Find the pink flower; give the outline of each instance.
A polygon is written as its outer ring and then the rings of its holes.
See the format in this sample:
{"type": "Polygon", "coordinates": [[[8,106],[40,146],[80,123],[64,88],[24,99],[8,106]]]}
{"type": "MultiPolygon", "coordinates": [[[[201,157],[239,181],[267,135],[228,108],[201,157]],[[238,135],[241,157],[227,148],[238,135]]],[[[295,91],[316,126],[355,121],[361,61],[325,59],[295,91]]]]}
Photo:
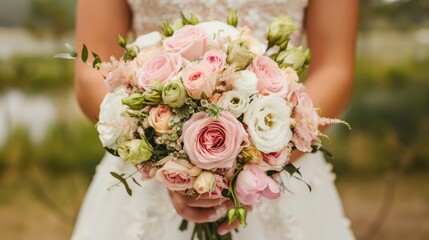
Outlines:
{"type": "Polygon", "coordinates": [[[158,106],[151,109],[149,114],[148,121],[150,125],[151,126],[155,129],[156,133],[161,134],[167,133],[167,131],[171,129],[171,126],[169,126],[169,121],[173,114],[168,106],[164,105],[158,105],[158,106]]]}
{"type": "Polygon", "coordinates": [[[182,77],[183,82],[186,89],[188,93],[192,98],[196,99],[209,98],[213,93],[215,89],[216,81],[216,75],[211,71],[211,67],[208,63],[204,62],[199,62],[201,63],[189,66],[183,70],[182,77]]]}
{"type": "Polygon", "coordinates": [[[166,161],[162,168],[157,171],[156,175],[156,179],[163,183],[171,190],[177,191],[184,190],[194,187],[193,186],[196,178],[202,170],[193,165],[188,161],[183,159],[179,159],[169,156],[161,161],[166,161]]]}
{"type": "Polygon", "coordinates": [[[262,196],[269,199],[277,199],[280,195],[280,189],[278,184],[271,178],[266,175],[257,165],[253,164],[246,164],[237,177],[236,184],[235,189],[236,187],[237,196],[241,203],[248,205],[260,205],[259,197],[262,196]]]}
{"type": "Polygon", "coordinates": [[[139,170],[141,174],[141,179],[142,181],[151,179],[156,176],[157,168],[153,167],[149,164],[144,164],[139,170]]]}
{"type": "Polygon", "coordinates": [[[229,182],[227,178],[219,175],[216,175],[216,181],[214,189],[209,192],[209,197],[213,199],[222,198],[224,198],[222,194],[222,191],[225,189],[229,189],[229,182]]]}
{"type": "Polygon", "coordinates": [[[169,51],[181,54],[182,56],[190,61],[194,61],[200,59],[207,50],[208,44],[208,40],[206,32],[199,26],[188,25],[176,31],[175,31],[173,35],[164,41],[164,48],[169,51]]]}
{"type": "Polygon", "coordinates": [[[292,139],[294,143],[298,150],[305,152],[312,152],[312,145],[317,145],[319,141],[319,132],[318,128],[319,124],[319,117],[313,106],[312,101],[306,92],[304,87],[302,84],[298,91],[297,89],[295,96],[297,103],[292,115],[296,122],[292,139]]]}
{"type": "Polygon", "coordinates": [[[178,54],[174,53],[161,52],[151,56],[143,65],[138,73],[137,80],[139,87],[143,88],[147,91],[151,82],[156,80],[161,83],[165,83],[166,81],[170,79],[178,73],[184,64],[182,57],[178,54]]]}
{"type": "Polygon", "coordinates": [[[212,118],[202,111],[193,115],[183,126],[183,132],[180,141],[184,143],[184,147],[183,148],[189,157],[191,162],[200,168],[208,170],[215,168],[231,168],[233,165],[237,156],[242,150],[245,147],[249,146],[248,135],[244,129],[242,124],[231,114],[228,112],[222,112],[221,116],[217,118],[212,118]]]}
{"type": "Polygon", "coordinates": [[[203,59],[205,61],[209,63],[212,67],[211,71],[214,72],[218,72],[222,70],[223,70],[225,63],[227,54],[223,51],[218,49],[211,49],[204,54],[203,59]]]}
{"type": "Polygon", "coordinates": [[[287,147],[281,151],[277,152],[267,153],[262,153],[263,159],[263,161],[261,165],[257,164],[263,169],[267,171],[272,170],[281,171],[283,168],[287,163],[289,159],[289,154],[290,152],[288,147],[287,147]]]}
{"type": "Polygon", "coordinates": [[[253,73],[255,73],[259,80],[257,87],[259,92],[265,95],[276,95],[284,98],[287,96],[289,89],[289,85],[286,76],[285,72],[280,69],[275,61],[270,58],[266,56],[257,56],[252,62],[250,69],[253,73]]]}

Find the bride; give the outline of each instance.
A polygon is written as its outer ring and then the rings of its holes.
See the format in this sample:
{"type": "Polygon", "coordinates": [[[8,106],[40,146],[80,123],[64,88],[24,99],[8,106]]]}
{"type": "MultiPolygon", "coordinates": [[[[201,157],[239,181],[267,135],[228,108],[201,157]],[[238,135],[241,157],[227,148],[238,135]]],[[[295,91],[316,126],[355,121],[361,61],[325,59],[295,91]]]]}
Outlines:
{"type": "MultiPolygon", "coordinates": [[[[351,94],[354,65],[354,56],[358,9],[358,0],[341,1],[333,0],[204,0],[115,0],[108,3],[104,0],[80,0],[77,9],[76,46],[80,46],[84,43],[105,60],[113,55],[117,57],[121,56],[122,50],[116,43],[117,34],[125,35],[130,31],[137,35],[160,29],[159,24],[162,20],[171,20],[178,17],[179,10],[183,10],[187,16],[191,11],[202,19],[212,16],[221,20],[225,19],[229,9],[234,8],[238,10],[239,26],[248,25],[261,39],[271,19],[285,12],[292,17],[300,27],[292,37],[293,43],[298,45],[305,29],[308,44],[312,52],[312,60],[305,85],[316,106],[322,108],[324,117],[337,117],[345,107],[351,94]]],[[[176,192],[168,192],[163,185],[153,180],[140,183],[143,187],[133,186],[133,196],[129,197],[122,188],[106,189],[116,182],[109,172],[131,173],[134,167],[115,157],[107,154],[96,169],[95,176],[81,208],[72,237],[75,240],[98,239],[170,239],[189,240],[192,230],[182,232],[177,230],[182,218],[195,222],[209,222],[217,219],[225,210],[218,200],[187,198],[176,192]]],[[[326,163],[321,154],[296,154],[293,158],[294,165],[301,167],[303,178],[314,188],[311,192],[300,182],[283,176],[284,180],[293,193],[284,192],[278,200],[262,201],[262,205],[254,209],[248,216],[248,226],[236,232],[237,224],[223,224],[218,229],[219,235],[231,231],[235,240],[262,239],[345,240],[354,238],[350,229],[348,220],[344,217],[340,200],[333,182],[335,178],[330,164],[326,163]]],[[[100,104],[107,90],[103,87],[103,80],[99,73],[81,62],[76,62],[76,92],[79,103],[84,112],[92,121],[96,122],[100,104]]]]}

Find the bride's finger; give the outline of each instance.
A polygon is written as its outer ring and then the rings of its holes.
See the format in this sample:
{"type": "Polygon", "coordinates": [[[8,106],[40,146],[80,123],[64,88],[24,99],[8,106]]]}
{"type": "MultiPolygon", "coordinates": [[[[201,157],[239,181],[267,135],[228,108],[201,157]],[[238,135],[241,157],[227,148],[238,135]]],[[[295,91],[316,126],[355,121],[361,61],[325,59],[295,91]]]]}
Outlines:
{"type": "Polygon", "coordinates": [[[185,199],[185,204],[191,207],[206,207],[204,208],[211,207],[215,207],[219,206],[229,199],[185,199]]]}
{"type": "Polygon", "coordinates": [[[181,196],[170,192],[170,196],[172,201],[173,206],[175,207],[176,211],[180,216],[189,221],[199,223],[209,222],[214,221],[225,215],[227,211],[227,204],[222,204],[216,208],[214,207],[209,208],[193,207],[186,205],[181,196]]]}
{"type": "Polygon", "coordinates": [[[223,235],[227,234],[227,233],[232,231],[240,226],[239,222],[238,220],[234,220],[229,226],[228,221],[226,221],[220,225],[217,229],[218,234],[223,235]]]}

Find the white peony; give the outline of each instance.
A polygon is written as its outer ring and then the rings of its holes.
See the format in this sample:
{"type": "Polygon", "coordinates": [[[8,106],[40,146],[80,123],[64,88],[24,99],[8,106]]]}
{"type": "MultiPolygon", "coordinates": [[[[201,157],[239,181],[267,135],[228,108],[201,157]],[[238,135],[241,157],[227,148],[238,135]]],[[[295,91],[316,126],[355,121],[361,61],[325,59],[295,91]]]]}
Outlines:
{"type": "Polygon", "coordinates": [[[292,138],[292,131],[290,127],[291,108],[287,104],[285,100],[278,96],[270,95],[268,96],[261,96],[255,97],[249,105],[248,110],[244,113],[244,117],[243,121],[249,126],[247,130],[250,135],[253,142],[258,150],[265,153],[277,152],[285,148],[292,138]]]}
{"type": "Polygon", "coordinates": [[[229,91],[225,93],[224,92],[223,101],[221,107],[225,110],[229,112],[237,118],[240,116],[247,110],[249,102],[249,98],[246,93],[239,91],[229,91]]]}
{"type": "Polygon", "coordinates": [[[248,70],[244,70],[239,72],[240,73],[240,77],[236,80],[233,83],[233,89],[239,91],[246,93],[247,95],[251,95],[254,94],[258,92],[257,87],[258,82],[259,80],[257,76],[252,72],[248,70]]]}
{"type": "Polygon", "coordinates": [[[99,133],[99,137],[102,143],[103,147],[107,147],[112,149],[116,149],[117,145],[116,140],[121,137],[122,133],[122,129],[119,127],[122,120],[122,113],[127,108],[122,103],[122,99],[128,97],[124,89],[120,88],[114,92],[108,93],[103,100],[100,107],[99,122],[97,129],[99,133]]]}
{"type": "Polygon", "coordinates": [[[205,30],[210,41],[210,45],[213,46],[219,38],[226,37],[230,37],[231,41],[235,40],[239,37],[239,33],[240,34],[238,30],[232,26],[222,22],[218,21],[207,21],[209,22],[204,22],[197,25],[201,27],[205,30]]]}
{"type": "Polygon", "coordinates": [[[140,50],[144,48],[159,46],[160,46],[162,41],[162,37],[160,33],[155,31],[138,37],[135,41],[135,42],[130,45],[129,47],[134,48],[134,47],[140,50]]]}

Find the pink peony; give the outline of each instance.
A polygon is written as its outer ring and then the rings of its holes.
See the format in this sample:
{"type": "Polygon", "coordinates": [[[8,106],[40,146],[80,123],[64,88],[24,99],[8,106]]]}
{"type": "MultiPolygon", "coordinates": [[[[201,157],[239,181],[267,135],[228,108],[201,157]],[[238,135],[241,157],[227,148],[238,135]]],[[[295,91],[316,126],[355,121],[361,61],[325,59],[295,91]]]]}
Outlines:
{"type": "Polygon", "coordinates": [[[237,156],[242,150],[245,147],[249,146],[248,135],[244,129],[242,124],[231,114],[228,112],[222,112],[221,116],[217,118],[212,118],[203,112],[193,114],[193,115],[183,126],[183,132],[180,139],[184,144],[183,148],[189,157],[191,162],[200,168],[208,170],[215,168],[231,168],[233,165],[237,156]]]}
{"type": "Polygon", "coordinates": [[[170,79],[178,73],[183,66],[184,62],[182,58],[179,54],[173,53],[161,52],[151,56],[143,65],[138,73],[137,80],[139,87],[143,88],[147,91],[151,82],[156,80],[161,83],[165,83],[166,81],[170,79]]]}
{"type": "Polygon", "coordinates": [[[235,189],[236,187],[237,196],[240,202],[246,205],[260,205],[259,197],[262,196],[269,199],[277,199],[280,195],[280,189],[278,184],[271,178],[266,175],[257,165],[253,164],[248,164],[244,166],[242,171],[238,174],[235,189]]]}
{"type": "Polygon", "coordinates": [[[222,70],[223,70],[225,63],[227,54],[223,51],[218,49],[211,49],[204,54],[203,59],[205,61],[209,63],[212,67],[211,71],[214,72],[218,72],[222,70]]]}
{"type": "Polygon", "coordinates": [[[292,139],[297,149],[304,152],[312,152],[312,145],[316,144],[317,146],[319,139],[319,132],[318,128],[319,124],[319,117],[313,106],[312,101],[306,92],[304,86],[301,85],[300,89],[296,91],[295,96],[297,104],[293,112],[292,116],[296,122],[292,139]]]}
{"type": "Polygon", "coordinates": [[[205,30],[198,26],[188,25],[176,31],[175,31],[173,35],[164,41],[164,48],[169,51],[181,54],[182,56],[190,61],[194,61],[199,59],[207,51],[208,43],[208,39],[205,30]]]}
{"type": "Polygon", "coordinates": [[[255,73],[259,80],[257,87],[259,92],[265,95],[276,95],[285,98],[289,91],[289,83],[287,80],[285,72],[280,69],[275,61],[270,58],[266,56],[257,56],[252,62],[249,70],[255,73]]]}
{"type": "Polygon", "coordinates": [[[186,89],[188,93],[192,98],[196,99],[209,98],[213,93],[215,89],[216,81],[216,76],[211,70],[211,66],[206,62],[201,62],[201,63],[189,66],[183,70],[182,77],[183,82],[186,89]]]}
{"type": "Polygon", "coordinates": [[[162,168],[157,171],[156,176],[157,180],[163,183],[171,190],[177,191],[184,190],[191,188],[193,188],[196,177],[202,170],[193,165],[188,161],[183,159],[179,159],[169,156],[161,161],[166,161],[162,168]]]}
{"type": "Polygon", "coordinates": [[[157,170],[158,169],[154,167],[149,164],[144,164],[139,170],[141,174],[141,179],[142,181],[151,179],[155,177],[157,170]]]}

